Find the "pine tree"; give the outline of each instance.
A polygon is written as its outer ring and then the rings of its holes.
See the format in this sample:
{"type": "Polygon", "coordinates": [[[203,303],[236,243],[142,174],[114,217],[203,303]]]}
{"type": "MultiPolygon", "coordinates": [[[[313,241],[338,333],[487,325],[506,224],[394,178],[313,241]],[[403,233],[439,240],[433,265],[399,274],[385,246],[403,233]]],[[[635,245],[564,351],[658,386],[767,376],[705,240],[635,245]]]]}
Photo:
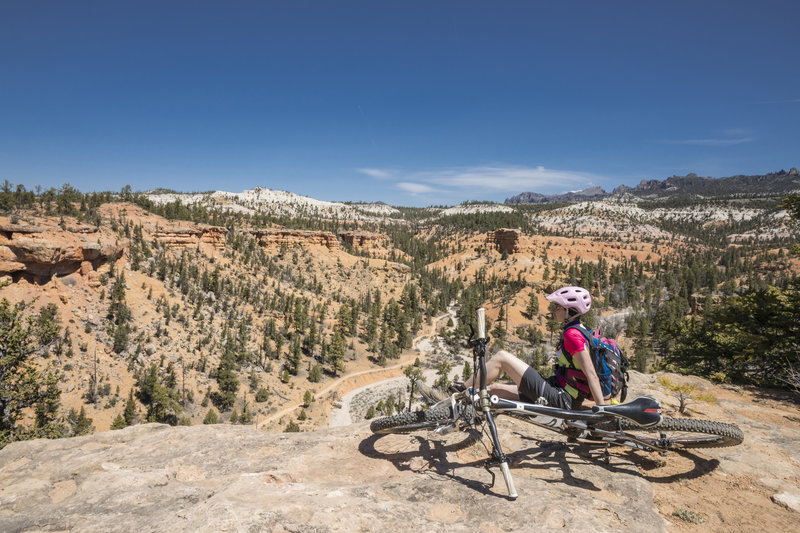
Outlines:
{"type": "Polygon", "coordinates": [[[345,344],[344,337],[337,331],[335,333],[327,354],[327,361],[330,366],[331,370],[335,376],[344,369],[343,361],[345,352],[345,344]]]}
{"type": "Polygon", "coordinates": [[[148,369],[141,372],[137,378],[137,387],[138,385],[137,397],[147,408],[146,418],[148,422],[158,422],[177,425],[177,415],[182,411],[178,398],[178,392],[164,385],[157,363],[153,363],[148,369]]]}
{"type": "Polygon", "coordinates": [[[451,384],[450,380],[448,375],[452,368],[450,363],[448,361],[444,360],[438,362],[437,369],[437,379],[434,384],[437,387],[443,390],[447,390],[451,384]]]}
{"type": "Polygon", "coordinates": [[[110,427],[111,430],[118,430],[127,427],[125,419],[122,414],[117,414],[112,423],[110,427]]]}
{"type": "Polygon", "coordinates": [[[286,367],[292,375],[297,375],[302,359],[302,344],[299,333],[293,334],[287,358],[286,367]]]}
{"type": "MultiPolygon", "coordinates": [[[[408,325],[408,320],[405,312],[400,311],[396,318],[396,331],[397,339],[396,344],[399,349],[405,349],[410,348],[412,344],[412,340],[408,325]]],[[[399,350],[395,353],[399,356],[399,350]]]]}
{"type": "Polygon", "coordinates": [[[24,303],[18,303],[13,306],[4,298],[0,303],[0,448],[13,441],[45,436],[50,437],[57,437],[66,435],[66,427],[57,422],[57,413],[60,403],[60,392],[57,385],[60,377],[50,366],[41,370],[31,357],[39,350],[45,349],[49,345],[41,344],[43,340],[58,338],[58,330],[49,329],[45,332],[38,330],[36,321],[26,312],[27,308],[24,303]],[[31,428],[19,424],[30,407],[36,414],[35,427],[31,428]]]}
{"type": "Polygon", "coordinates": [[[108,317],[111,323],[111,331],[113,339],[113,349],[115,353],[120,353],[127,348],[130,329],[128,323],[131,318],[131,312],[126,303],[125,293],[126,289],[126,284],[124,272],[120,272],[115,278],[115,282],[111,290],[108,317]]]}
{"type": "Polygon", "coordinates": [[[234,370],[236,366],[233,353],[227,352],[221,357],[217,372],[217,382],[219,390],[214,399],[216,403],[221,410],[227,410],[234,404],[240,384],[237,376],[234,370]]]}
{"type": "Polygon", "coordinates": [[[539,314],[539,304],[538,297],[535,291],[531,291],[528,304],[526,308],[526,313],[531,320],[539,314]]]}
{"type": "MultiPolygon", "coordinates": [[[[403,370],[404,374],[409,380],[409,398],[408,411],[411,411],[414,393],[416,389],[416,383],[423,379],[422,371],[419,363],[405,367],[403,370]]],[[[419,362],[418,358],[416,362],[419,362]]]]}
{"type": "Polygon", "coordinates": [[[71,428],[72,435],[79,436],[88,434],[95,428],[92,426],[93,420],[86,415],[85,409],[82,405],[80,412],[76,412],[74,408],[70,410],[69,414],[67,416],[67,421],[71,428]]]}
{"type": "Polygon", "coordinates": [[[125,425],[128,426],[132,425],[135,421],[136,415],[136,406],[134,398],[133,389],[131,389],[126,403],[123,416],[124,416],[125,425]]]}
{"type": "Polygon", "coordinates": [[[217,412],[211,407],[207,412],[202,423],[208,425],[217,424],[219,420],[217,412]]]}
{"type": "Polygon", "coordinates": [[[318,364],[314,364],[309,372],[308,378],[309,382],[316,383],[321,382],[322,374],[322,367],[318,364]]]}
{"type": "Polygon", "coordinates": [[[462,379],[463,381],[467,381],[472,375],[471,364],[467,361],[466,360],[462,369],[462,379]]]}

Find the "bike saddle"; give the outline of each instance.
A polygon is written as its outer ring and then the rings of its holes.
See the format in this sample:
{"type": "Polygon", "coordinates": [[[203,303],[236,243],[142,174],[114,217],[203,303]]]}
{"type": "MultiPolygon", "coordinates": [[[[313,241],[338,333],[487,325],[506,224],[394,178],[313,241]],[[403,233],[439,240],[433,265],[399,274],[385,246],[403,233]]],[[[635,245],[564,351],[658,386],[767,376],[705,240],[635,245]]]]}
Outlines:
{"type": "Polygon", "coordinates": [[[647,427],[656,425],[661,422],[661,408],[660,404],[655,398],[647,396],[637,397],[637,398],[630,402],[624,404],[596,406],[592,407],[592,412],[597,413],[607,413],[626,418],[641,426],[647,427]]]}

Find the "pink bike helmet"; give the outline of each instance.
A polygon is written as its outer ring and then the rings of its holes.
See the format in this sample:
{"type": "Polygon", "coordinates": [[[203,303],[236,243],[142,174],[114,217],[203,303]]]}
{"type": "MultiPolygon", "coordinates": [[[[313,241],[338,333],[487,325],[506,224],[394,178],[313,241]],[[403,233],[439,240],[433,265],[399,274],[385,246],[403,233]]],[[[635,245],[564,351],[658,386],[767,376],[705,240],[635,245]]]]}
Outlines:
{"type": "Polygon", "coordinates": [[[571,286],[569,287],[564,287],[554,292],[546,297],[548,301],[553,302],[567,309],[571,309],[575,310],[577,314],[581,315],[586,313],[590,310],[592,302],[591,296],[587,290],[580,287],[571,286]]]}

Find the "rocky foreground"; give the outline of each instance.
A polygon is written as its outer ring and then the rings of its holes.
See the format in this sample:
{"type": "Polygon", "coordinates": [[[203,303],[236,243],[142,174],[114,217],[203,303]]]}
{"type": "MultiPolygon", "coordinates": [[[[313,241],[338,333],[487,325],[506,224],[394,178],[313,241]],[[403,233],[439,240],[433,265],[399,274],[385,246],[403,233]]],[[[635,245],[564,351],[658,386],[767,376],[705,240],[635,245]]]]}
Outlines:
{"type": "Polygon", "coordinates": [[[552,460],[527,462],[514,471],[521,498],[514,503],[503,498],[504,486],[488,487],[491,476],[479,466],[481,457],[466,451],[460,459],[429,448],[409,436],[373,438],[364,424],[314,433],[274,435],[261,433],[250,427],[223,425],[214,426],[176,427],[148,424],[82,438],[11,445],[3,453],[0,530],[149,531],[390,531],[513,531],[558,528],[573,530],[664,531],[664,523],[653,503],[652,487],[641,477],[620,472],[610,476],[600,463],[571,457],[568,465],[553,464],[568,451],[558,443],[551,448],[552,460]]]}
{"type": "MultiPolygon", "coordinates": [[[[740,447],[666,456],[613,449],[608,465],[603,460],[602,449],[567,443],[557,434],[536,430],[521,422],[500,419],[501,438],[512,458],[512,471],[520,497],[509,502],[501,476],[491,488],[491,477],[481,466],[486,453],[480,444],[455,453],[413,435],[372,436],[366,422],[314,432],[269,435],[249,426],[226,425],[178,427],[150,424],[78,438],[14,443],[0,451],[0,531],[398,531],[650,531],[751,531],[760,527],[793,531],[799,522],[800,420],[796,406],[743,391],[729,391],[698,381],[719,399],[718,405],[697,406],[707,418],[737,423],[745,430],[746,441],[740,447]]],[[[669,404],[669,397],[654,386],[655,377],[638,375],[636,394],[647,391],[669,404]]]]}

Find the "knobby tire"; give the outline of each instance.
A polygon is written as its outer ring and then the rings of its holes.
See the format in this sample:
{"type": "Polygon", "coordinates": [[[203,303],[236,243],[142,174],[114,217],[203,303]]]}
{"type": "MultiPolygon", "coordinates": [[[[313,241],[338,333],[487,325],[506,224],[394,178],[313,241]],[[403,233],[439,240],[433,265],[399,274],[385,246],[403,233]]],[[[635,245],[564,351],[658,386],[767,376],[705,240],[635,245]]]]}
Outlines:
{"type": "Polygon", "coordinates": [[[669,442],[669,449],[710,448],[717,448],[734,446],[740,444],[744,438],[742,430],[738,427],[732,424],[703,420],[676,418],[663,418],[661,422],[655,426],[649,427],[642,427],[624,418],[597,426],[598,429],[611,430],[620,429],[645,442],[652,443],[654,448],[660,448],[661,435],[664,434],[669,442]]]}
{"type": "MultiPolygon", "coordinates": [[[[378,434],[396,434],[411,433],[423,431],[432,431],[441,426],[445,426],[453,422],[452,407],[448,406],[413,412],[402,413],[373,420],[370,425],[371,432],[378,434]]],[[[458,430],[463,436],[463,440],[459,439],[453,444],[448,444],[448,449],[454,451],[471,445],[480,438],[480,431],[473,427],[458,430]]],[[[464,405],[457,406],[460,420],[468,420],[472,419],[473,407],[464,405]]]]}

